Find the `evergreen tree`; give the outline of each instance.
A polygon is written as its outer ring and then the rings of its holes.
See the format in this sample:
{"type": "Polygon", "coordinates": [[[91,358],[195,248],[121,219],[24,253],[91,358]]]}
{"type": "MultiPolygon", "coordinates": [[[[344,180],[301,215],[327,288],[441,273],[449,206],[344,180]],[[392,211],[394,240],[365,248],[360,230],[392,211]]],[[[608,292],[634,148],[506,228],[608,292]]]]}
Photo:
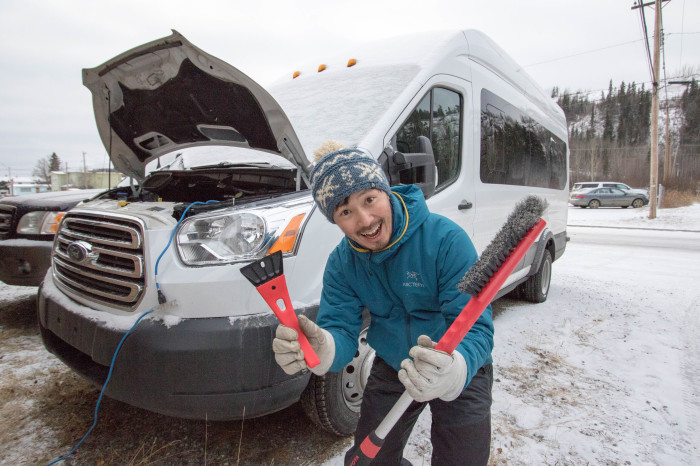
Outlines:
{"type": "Polygon", "coordinates": [[[695,145],[700,144],[700,86],[694,78],[691,83],[683,94],[681,100],[681,108],[684,114],[684,120],[680,131],[681,139],[681,144],[688,145],[695,145]]]}
{"type": "Polygon", "coordinates": [[[596,106],[594,102],[591,105],[590,124],[586,137],[588,138],[586,139],[591,139],[596,136],[595,135],[596,130],[595,126],[596,122],[596,111],[595,113],[596,106]]]}
{"type": "Polygon", "coordinates": [[[629,127],[632,122],[630,121],[631,115],[631,111],[630,104],[624,81],[621,83],[617,98],[617,103],[619,107],[619,118],[617,130],[617,140],[619,146],[627,145],[629,141],[629,127]]]}
{"type": "Polygon", "coordinates": [[[603,125],[603,132],[602,136],[603,140],[612,141],[614,137],[614,125],[612,112],[609,104],[606,104],[605,107],[603,125]]]}
{"type": "Polygon", "coordinates": [[[50,171],[60,171],[61,162],[59,157],[58,156],[54,151],[49,158],[49,167],[50,171]]]}

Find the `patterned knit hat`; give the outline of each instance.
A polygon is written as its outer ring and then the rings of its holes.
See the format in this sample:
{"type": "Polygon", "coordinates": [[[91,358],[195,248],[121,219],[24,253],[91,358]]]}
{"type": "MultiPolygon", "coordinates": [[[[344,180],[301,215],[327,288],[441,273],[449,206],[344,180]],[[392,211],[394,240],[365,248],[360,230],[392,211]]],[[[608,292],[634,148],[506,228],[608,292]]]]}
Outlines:
{"type": "Polygon", "coordinates": [[[319,208],[330,222],[334,223],[333,214],[336,207],[346,198],[354,193],[362,190],[375,188],[383,191],[390,195],[390,187],[385,174],[377,161],[368,154],[358,149],[349,148],[334,151],[327,154],[318,161],[310,173],[310,179],[313,197],[319,208]]]}

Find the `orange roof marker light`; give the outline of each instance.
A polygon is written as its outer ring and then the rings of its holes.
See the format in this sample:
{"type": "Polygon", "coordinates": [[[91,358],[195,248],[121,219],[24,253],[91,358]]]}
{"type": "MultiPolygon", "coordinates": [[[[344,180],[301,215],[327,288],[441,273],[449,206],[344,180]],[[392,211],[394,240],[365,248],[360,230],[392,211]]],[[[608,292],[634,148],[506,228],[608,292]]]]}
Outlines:
{"type": "Polygon", "coordinates": [[[357,61],[356,59],[352,58],[350,59],[349,59],[347,63],[347,67],[351,67],[355,65],[356,65],[357,61]]]}
{"type": "Polygon", "coordinates": [[[326,69],[326,65],[324,64],[320,64],[318,68],[318,72],[321,72],[325,70],[326,69]]]}
{"type": "Polygon", "coordinates": [[[293,79],[294,79],[301,75],[300,71],[295,71],[293,74],[293,79]]]}

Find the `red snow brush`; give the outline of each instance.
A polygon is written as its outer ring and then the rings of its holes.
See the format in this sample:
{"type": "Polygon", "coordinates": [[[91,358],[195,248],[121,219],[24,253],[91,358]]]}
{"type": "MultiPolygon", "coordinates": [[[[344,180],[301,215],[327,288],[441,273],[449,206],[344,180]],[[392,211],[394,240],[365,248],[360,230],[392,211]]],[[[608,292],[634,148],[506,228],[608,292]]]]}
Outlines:
{"type": "Polygon", "coordinates": [[[297,317],[290,300],[283,269],[282,252],[278,251],[240,269],[241,273],[252,283],[282,324],[295,330],[298,335],[298,340],[307,366],[312,368],[318,365],[320,361],[305,335],[300,329],[297,317]]]}
{"type": "MultiPolygon", "coordinates": [[[[534,196],[529,196],[517,204],[504,225],[484,251],[481,257],[467,272],[458,285],[458,289],[473,296],[437,344],[435,349],[451,354],[462,340],[495,296],[503,284],[545,227],[546,222],[540,218],[547,206],[546,201],[534,196]]],[[[405,391],[377,428],[368,435],[344,464],[351,466],[368,465],[376,457],[386,437],[413,400],[405,391]]]]}

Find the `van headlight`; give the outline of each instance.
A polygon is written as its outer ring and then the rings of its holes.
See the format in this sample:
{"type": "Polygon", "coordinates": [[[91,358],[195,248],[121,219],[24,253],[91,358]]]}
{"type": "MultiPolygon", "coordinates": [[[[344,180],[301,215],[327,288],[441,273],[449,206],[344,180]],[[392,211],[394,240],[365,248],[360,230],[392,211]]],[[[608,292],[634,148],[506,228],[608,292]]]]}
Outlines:
{"type": "Polygon", "coordinates": [[[292,252],[306,217],[313,205],[312,201],[294,206],[279,206],[267,209],[256,209],[204,214],[195,216],[183,221],[176,233],[177,250],[183,263],[190,266],[221,265],[260,258],[266,254],[280,250],[284,253],[292,252]]]}

